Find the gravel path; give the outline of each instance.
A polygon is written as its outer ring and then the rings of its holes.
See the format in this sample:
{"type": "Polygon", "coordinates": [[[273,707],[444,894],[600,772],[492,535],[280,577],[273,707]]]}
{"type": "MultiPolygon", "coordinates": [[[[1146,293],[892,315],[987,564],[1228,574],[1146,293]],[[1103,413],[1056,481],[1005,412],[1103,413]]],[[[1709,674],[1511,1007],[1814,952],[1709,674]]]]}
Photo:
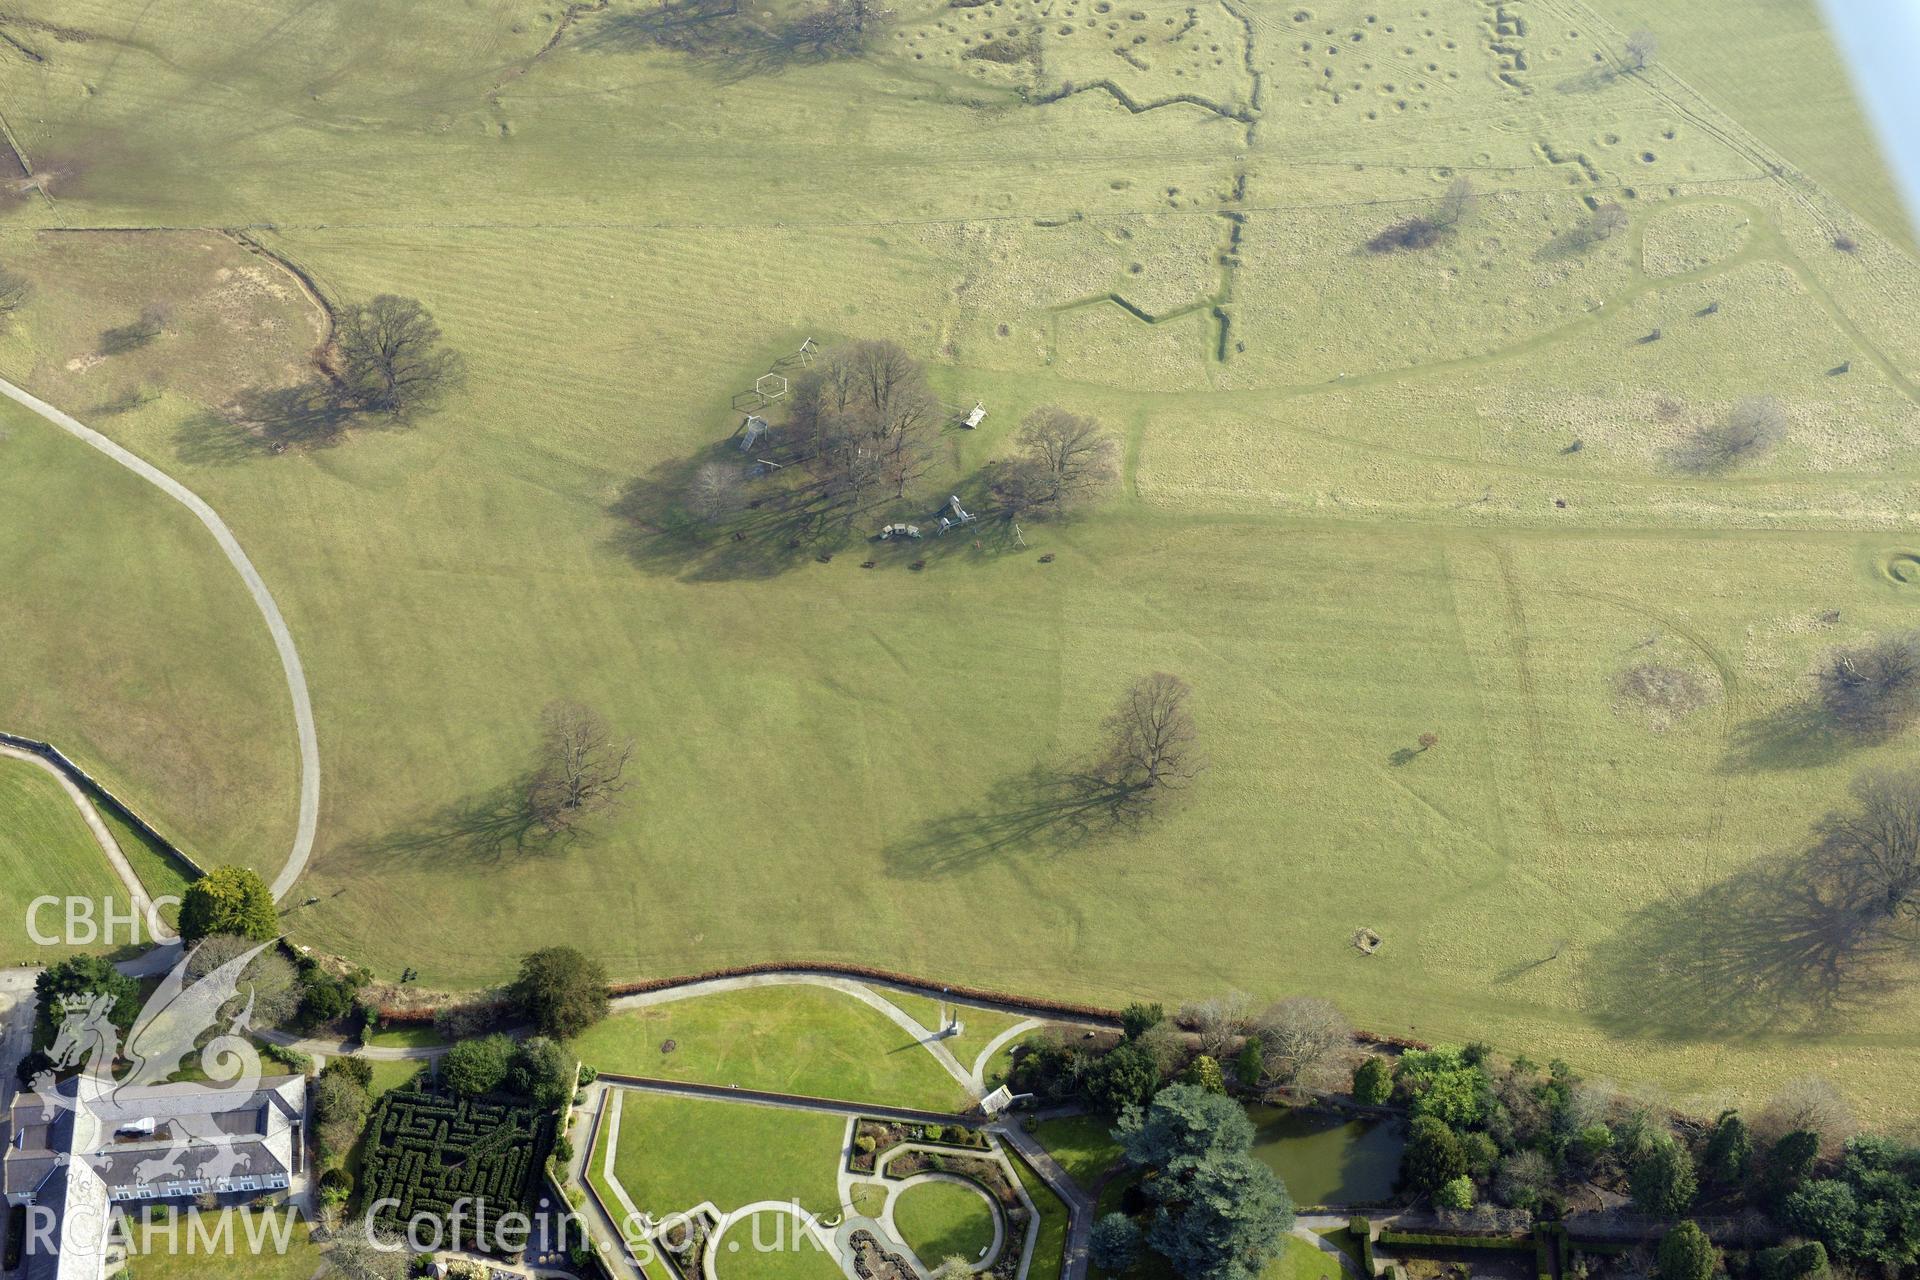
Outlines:
{"type": "Polygon", "coordinates": [[[0,393],[114,460],[182,504],[208,529],[247,587],[265,621],[279,655],[293,707],[300,759],[300,787],[298,821],[291,853],[271,885],[276,900],[284,899],[305,869],[311,853],[317,827],[320,781],[319,749],[308,688],[301,663],[288,628],[265,583],[227,525],[205,501],[163,471],[98,432],[4,379],[0,379],[0,393]]]}

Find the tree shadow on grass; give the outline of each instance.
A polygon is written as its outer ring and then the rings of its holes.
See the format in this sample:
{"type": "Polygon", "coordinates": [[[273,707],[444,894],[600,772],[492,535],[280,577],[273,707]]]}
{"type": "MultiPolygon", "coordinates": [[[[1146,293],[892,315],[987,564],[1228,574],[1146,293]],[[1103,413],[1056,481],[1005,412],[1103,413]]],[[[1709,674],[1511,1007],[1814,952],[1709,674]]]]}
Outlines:
{"type": "Polygon", "coordinates": [[[1148,815],[1135,794],[1085,769],[1059,769],[1040,766],[996,783],[979,804],[926,821],[910,836],[889,846],[882,852],[888,875],[900,879],[932,879],[965,874],[987,864],[1029,855],[1058,857],[1106,836],[1136,829],[1148,815]]]}
{"type": "Polygon", "coordinates": [[[1633,912],[1618,931],[1592,952],[1586,970],[1593,1016],[1612,1033],[1680,1041],[1701,1041],[1807,1031],[1831,1026],[1869,1009],[1907,977],[1915,939],[1910,928],[1893,925],[1864,906],[1868,896],[1858,888],[1818,875],[1806,854],[1770,858],[1696,893],[1670,896],[1633,912]]]}
{"type": "Polygon", "coordinates": [[[1736,725],[1729,738],[1728,749],[1721,766],[1725,772],[1756,772],[1807,769],[1832,764],[1862,744],[1859,737],[1836,728],[1823,714],[1818,704],[1807,700],[1772,711],[1736,725]]]}
{"type": "Polygon", "coordinates": [[[197,414],[185,420],[175,432],[176,455],[184,462],[201,465],[231,465],[251,458],[282,453],[295,448],[328,447],[341,441],[350,427],[385,420],[360,414],[344,403],[329,384],[318,380],[296,386],[273,388],[256,387],[243,390],[228,409],[197,414]]]}
{"type": "Polygon", "coordinates": [[[795,38],[795,29],[768,27],[743,13],[737,0],[673,0],[643,9],[608,11],[583,30],[575,43],[582,52],[619,56],[650,50],[666,50],[683,55],[724,84],[756,77],[779,74],[792,66],[825,62],[833,56],[825,50],[811,49],[795,38]]]}
{"type": "Polygon", "coordinates": [[[538,822],[527,805],[531,776],[526,775],[499,786],[461,798],[387,834],[358,844],[351,852],[363,857],[390,862],[455,863],[464,865],[495,864],[512,859],[563,852],[580,836],[576,829],[552,834],[538,822]]]}
{"type": "MultiPolygon", "coordinates": [[[[880,498],[855,508],[792,459],[780,471],[742,479],[737,508],[715,519],[703,519],[688,509],[688,495],[701,468],[715,463],[747,476],[756,464],[725,439],[692,456],[664,461],[642,476],[629,480],[606,510],[618,523],[607,544],[640,570],[689,582],[766,580],[826,559],[849,557],[867,568],[927,568],[943,562],[986,558],[1016,549],[1008,522],[987,516],[939,536],[939,513],[924,500],[880,498]],[[871,535],[885,524],[910,522],[923,530],[922,538],[882,541],[871,535]]],[[[976,475],[956,488],[970,508],[984,501],[984,482],[976,475]]]]}

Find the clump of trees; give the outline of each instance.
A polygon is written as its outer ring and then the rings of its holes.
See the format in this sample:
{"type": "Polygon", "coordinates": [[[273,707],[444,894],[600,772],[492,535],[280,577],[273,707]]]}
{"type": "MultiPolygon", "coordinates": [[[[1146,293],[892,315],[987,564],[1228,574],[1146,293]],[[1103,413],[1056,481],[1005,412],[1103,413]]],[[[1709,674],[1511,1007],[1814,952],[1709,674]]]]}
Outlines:
{"type": "Polygon", "coordinates": [[[776,38],[788,48],[819,60],[856,55],[866,50],[886,19],[892,17],[892,11],[874,4],[869,0],[825,0],[802,10],[776,31],[776,38]]]}
{"type": "MultiPolygon", "coordinates": [[[[236,1001],[251,1002],[251,1024],[261,1027],[279,1027],[292,1022],[299,1011],[303,995],[299,973],[295,965],[278,948],[269,947],[256,953],[241,972],[236,1001]]],[[[206,938],[193,950],[187,962],[186,977],[194,983],[262,946],[260,940],[223,932],[206,938]]]]}
{"type": "Polygon", "coordinates": [[[581,703],[559,699],[547,705],[542,714],[542,738],[538,762],[526,789],[525,804],[528,817],[551,835],[571,831],[591,815],[613,809],[625,788],[623,774],[636,746],[631,738],[620,738],[601,714],[581,703]]]}
{"type": "Polygon", "coordinates": [[[1920,632],[1905,632],[1882,636],[1862,645],[1834,649],[1814,673],[1819,708],[1827,723],[1838,730],[1862,737],[1878,737],[1908,726],[1920,711],[1920,632]]]}
{"type": "Polygon", "coordinates": [[[900,498],[929,469],[933,457],[932,440],[938,428],[939,406],[926,383],[923,366],[894,341],[867,339],[828,351],[793,382],[790,428],[804,454],[810,457],[831,494],[845,506],[848,525],[880,494],[900,498]]]}
{"type": "Polygon", "coordinates": [[[1460,176],[1452,181],[1436,207],[1426,213],[1407,218],[1386,228],[1369,241],[1367,247],[1376,254],[1403,250],[1420,250],[1432,247],[1449,238],[1477,206],[1477,196],[1469,179],[1460,176]]]}
{"type": "Polygon", "coordinates": [[[1786,436],[1788,421],[1784,405],[1773,396],[1751,396],[1738,401],[1725,417],[1697,428],[1673,452],[1674,463],[1682,470],[1702,474],[1721,472],[1758,460],[1770,452],[1786,436]]]}
{"type": "MultiPolygon", "coordinates": [[[[1237,1280],[1260,1275],[1281,1252],[1295,1219],[1293,1203],[1279,1177],[1251,1154],[1255,1130],[1239,1102],[1191,1085],[1175,1084],[1160,1092],[1146,1109],[1125,1115],[1116,1132],[1129,1166],[1145,1174],[1141,1187],[1150,1206],[1143,1243],[1168,1261],[1177,1274],[1207,1280],[1237,1280]]],[[[1117,1227],[1106,1227],[1111,1247],[1121,1234],[1117,1227]]]]}

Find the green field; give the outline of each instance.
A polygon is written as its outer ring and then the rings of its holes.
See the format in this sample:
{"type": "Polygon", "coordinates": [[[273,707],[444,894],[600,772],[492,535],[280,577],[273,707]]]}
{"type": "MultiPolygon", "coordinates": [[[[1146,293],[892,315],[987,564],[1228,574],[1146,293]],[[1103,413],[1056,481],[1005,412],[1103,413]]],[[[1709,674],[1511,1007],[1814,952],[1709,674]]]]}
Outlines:
{"type": "Polygon", "coordinates": [[[587,1032],[572,1045],[582,1061],[604,1072],[735,1086],[824,1098],[953,1112],[968,1105],[966,1091],[921,1045],[879,1011],[839,991],[811,986],[778,986],[709,995],[618,1013],[587,1032]]]}
{"type": "Polygon", "coordinates": [[[903,1189],[895,1200],[893,1221],[900,1237],[929,1268],[938,1267],[947,1257],[960,1256],[970,1264],[979,1261],[994,1239],[994,1211],[984,1196],[968,1186],[935,1180],[903,1189]]]}
{"type": "Polygon", "coordinates": [[[226,1219],[212,1214],[199,1230],[207,1234],[196,1237],[183,1214],[174,1220],[172,1238],[157,1225],[148,1241],[151,1247],[143,1252],[138,1249],[139,1235],[122,1275],[129,1280],[308,1280],[323,1268],[323,1254],[309,1239],[307,1226],[293,1222],[285,1251],[278,1249],[278,1231],[282,1225],[269,1224],[254,1211],[227,1211],[226,1219]],[[263,1247],[254,1249],[256,1239],[263,1247]]]}
{"type": "MultiPolygon", "coordinates": [[[[710,1202],[723,1214],[760,1201],[796,1202],[810,1212],[830,1216],[839,1208],[834,1178],[846,1126],[844,1119],[822,1114],[628,1092],[624,1099],[614,1173],[637,1208],[657,1220],[710,1202]]],[[[608,1204],[618,1218],[617,1200],[608,1204]]]]}
{"type": "MultiPolygon", "coordinates": [[[[12,758],[0,758],[0,951],[11,964],[42,964],[76,950],[101,951],[104,947],[43,947],[29,936],[29,905],[41,895],[89,899],[96,905],[96,922],[105,899],[113,899],[122,914],[128,909],[127,894],[69,796],[50,775],[37,766],[12,758]]],[[[58,903],[39,912],[36,927],[43,936],[61,938],[65,930],[63,907],[58,903]]]]}
{"type": "MultiPolygon", "coordinates": [[[[1780,735],[1825,648],[1913,624],[1920,478],[1920,267],[1812,5],[1616,0],[1345,0],[1307,6],[911,1],[863,58],[771,67],[653,47],[633,0],[567,19],[529,0],[423,4],[376,24],[341,0],[211,0],[189,12],[116,0],[25,0],[0,21],[44,61],[9,63],[4,115],[46,188],[0,206],[0,256],[37,286],[0,341],[0,371],[75,411],[206,496],[259,564],[297,638],[316,702],[326,790],[297,941],[444,987],[498,982],[531,947],[572,941],[629,978],[780,959],[867,962],[947,981],[1107,1002],[1246,991],[1327,995],[1371,1029],[1566,1058],[1589,1074],[1655,1081],[1704,1110],[1810,1072],[1834,1076],[1868,1116],[1912,1115],[1920,1061],[1911,955],[1829,985],[1765,930],[1702,926],[1782,909],[1774,867],[1861,766],[1904,760],[1911,742],[1815,750],[1780,735]],[[893,337],[923,358],[944,401],[990,406],[982,431],[948,431],[922,494],[870,521],[925,513],[1005,450],[1023,414],[1047,402],[1099,416],[1125,443],[1120,489],[1083,519],[1025,525],[1025,550],[948,539],[916,574],[893,553],[759,559],[671,543],[616,513],[629,484],[676,475],[737,425],[732,397],[806,338],[893,337]],[[339,305],[389,291],[422,298],[468,361],[467,383],[432,417],[308,452],[262,453],[215,412],[248,387],[291,381],[325,327],[296,280],[215,228],[252,230],[339,305]],[[1086,837],[1049,817],[1046,775],[1083,755],[1129,679],[1156,669],[1190,681],[1211,767],[1179,804],[1133,835],[1086,837]],[[638,741],[624,806],[569,843],[502,839],[550,698],[581,698],[638,741]],[[1677,473],[1673,450],[1747,395],[1777,396],[1790,426],[1772,454],[1723,477],[1677,473]],[[1466,174],[1483,196],[1454,239],[1422,253],[1368,254],[1361,245],[1466,174]],[[1622,704],[1617,678],[1643,660],[1695,672],[1712,704],[1674,723],[1622,704]],[[149,348],[101,358],[97,335],[159,302],[172,310],[149,348]],[[1659,28],[1665,52],[1644,75],[1620,70],[1625,31],[1659,28]],[[1624,207],[1628,230],[1579,250],[1590,201],[1624,207]],[[1348,945],[1362,926],[1386,939],[1371,958],[1348,945]]],[[[76,443],[8,410],[0,418],[0,604],[11,608],[0,723],[68,745],[207,858],[279,868],[294,814],[292,734],[272,649],[230,570],[185,514],[76,443]]],[[[610,1049],[652,1072],[664,1031],[618,1019],[610,1049]]],[[[749,1036],[708,1061],[769,1071],[749,1036]]]]}

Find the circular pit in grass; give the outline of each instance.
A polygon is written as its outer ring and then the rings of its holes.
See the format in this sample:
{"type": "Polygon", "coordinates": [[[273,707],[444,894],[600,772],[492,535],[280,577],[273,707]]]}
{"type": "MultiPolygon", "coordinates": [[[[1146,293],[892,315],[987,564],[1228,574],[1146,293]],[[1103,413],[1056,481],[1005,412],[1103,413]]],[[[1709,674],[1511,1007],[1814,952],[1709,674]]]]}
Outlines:
{"type": "Polygon", "coordinates": [[[1920,587],[1920,553],[1897,550],[1886,554],[1882,563],[1882,571],[1890,581],[1900,586],[1920,587]]]}

